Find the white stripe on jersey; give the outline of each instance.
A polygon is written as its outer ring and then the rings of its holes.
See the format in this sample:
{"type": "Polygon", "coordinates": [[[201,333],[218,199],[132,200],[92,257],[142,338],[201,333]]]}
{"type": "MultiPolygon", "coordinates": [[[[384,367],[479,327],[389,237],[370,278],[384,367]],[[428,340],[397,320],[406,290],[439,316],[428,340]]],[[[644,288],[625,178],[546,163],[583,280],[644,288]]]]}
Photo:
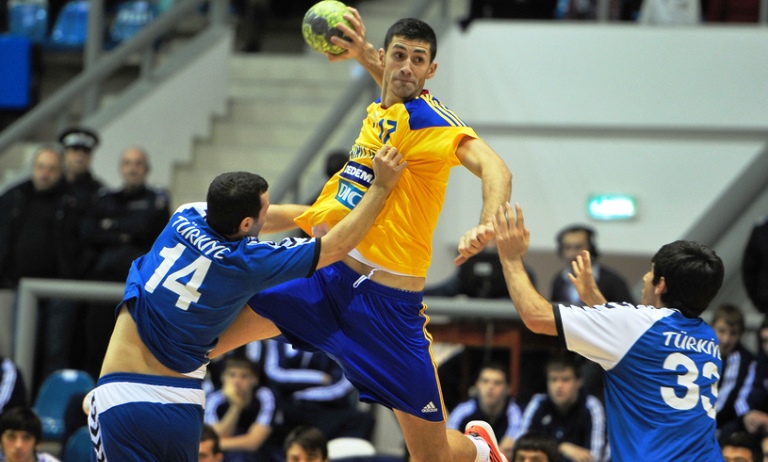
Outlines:
{"type": "Polygon", "coordinates": [[[145,402],[164,404],[196,404],[205,407],[205,396],[202,389],[186,388],[128,382],[116,382],[101,385],[96,388],[95,393],[99,413],[105,412],[112,407],[128,403],[145,402]]]}

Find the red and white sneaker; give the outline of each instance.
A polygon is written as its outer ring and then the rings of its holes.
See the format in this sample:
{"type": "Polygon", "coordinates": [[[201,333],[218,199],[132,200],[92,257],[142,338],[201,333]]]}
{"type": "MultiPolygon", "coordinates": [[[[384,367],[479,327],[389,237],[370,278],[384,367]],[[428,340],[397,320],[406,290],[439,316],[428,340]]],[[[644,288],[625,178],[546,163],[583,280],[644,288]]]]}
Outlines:
{"type": "Polygon", "coordinates": [[[487,422],[478,420],[467,422],[464,434],[466,435],[479,437],[487,443],[490,449],[489,462],[508,462],[507,458],[500,452],[497,440],[494,432],[491,426],[487,422]]]}

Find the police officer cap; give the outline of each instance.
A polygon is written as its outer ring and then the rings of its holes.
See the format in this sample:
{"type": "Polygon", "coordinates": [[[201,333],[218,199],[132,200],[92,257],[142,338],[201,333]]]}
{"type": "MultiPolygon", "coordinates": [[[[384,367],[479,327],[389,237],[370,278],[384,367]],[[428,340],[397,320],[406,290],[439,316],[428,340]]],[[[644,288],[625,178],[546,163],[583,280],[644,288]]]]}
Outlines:
{"type": "Polygon", "coordinates": [[[82,149],[90,152],[91,151],[96,148],[99,143],[99,137],[94,131],[83,128],[72,128],[63,132],[59,137],[59,142],[66,148],[73,148],[82,149]]]}

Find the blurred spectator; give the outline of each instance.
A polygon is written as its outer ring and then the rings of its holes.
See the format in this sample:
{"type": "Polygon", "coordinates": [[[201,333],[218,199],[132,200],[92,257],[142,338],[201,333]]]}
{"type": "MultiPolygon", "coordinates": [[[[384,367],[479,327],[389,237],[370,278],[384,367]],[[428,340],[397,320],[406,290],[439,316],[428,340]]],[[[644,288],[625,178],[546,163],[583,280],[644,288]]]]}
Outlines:
{"type": "Polygon", "coordinates": [[[759,444],[759,440],[750,434],[741,432],[742,433],[735,433],[721,440],[720,442],[724,462],[758,462],[762,460],[761,449],[759,444]]]}
{"type": "Polygon", "coordinates": [[[372,413],[357,408],[357,394],[353,386],[344,375],[341,367],[324,353],[299,350],[289,344],[273,340],[268,342],[268,347],[265,365],[265,374],[277,397],[278,406],[284,416],[284,428],[293,428],[299,425],[307,425],[320,429],[328,439],[342,437],[353,437],[371,440],[375,422],[372,413]]]}
{"type": "MultiPolygon", "coordinates": [[[[140,147],[129,147],[121,155],[119,170],[123,183],[121,189],[114,191],[102,190],[95,204],[90,208],[82,222],[81,232],[94,260],[85,278],[91,280],[122,282],[126,281],[132,261],[148,252],[170,217],[169,198],[167,192],[148,187],[146,182],[150,167],[147,153],[140,147]]],[[[90,303],[87,309],[86,322],[86,355],[84,369],[97,378],[115,321],[115,303],[90,303]]]]}
{"type": "Polygon", "coordinates": [[[712,326],[718,338],[723,367],[718,384],[718,397],[715,408],[717,413],[717,427],[720,432],[720,438],[725,437],[741,428],[741,418],[748,410],[746,400],[754,380],[755,370],[754,355],[742,345],[741,338],[745,328],[745,323],[743,315],[737,306],[730,304],[722,304],[716,309],[712,321],[712,326]]]}
{"type": "MultiPolygon", "coordinates": [[[[558,0],[555,15],[555,19],[576,20],[594,20],[598,19],[599,13],[598,9],[599,5],[598,0],[558,0]]],[[[608,20],[619,20],[621,11],[621,0],[608,0],[608,20]]]]}
{"type": "Polygon", "coordinates": [[[286,438],[284,443],[285,457],[286,462],[328,462],[328,455],[327,438],[319,429],[308,426],[299,426],[292,430],[286,438]]]}
{"type": "MultiPolygon", "coordinates": [[[[3,212],[0,222],[0,280],[3,286],[15,289],[21,278],[58,278],[71,279],[79,277],[82,270],[79,266],[81,251],[78,229],[80,217],[76,198],[62,179],[62,154],[56,145],[45,145],[34,154],[31,178],[11,188],[0,197],[0,208],[3,212]]],[[[72,322],[72,304],[71,300],[51,299],[41,303],[37,338],[38,362],[34,376],[25,378],[36,385],[52,370],[68,366],[70,352],[68,348],[75,327],[72,322]]]]}
{"type": "Polygon", "coordinates": [[[553,436],[558,442],[558,449],[563,461],[591,460],[596,462],[603,461],[607,450],[605,413],[602,403],[594,396],[585,394],[581,389],[581,378],[572,354],[565,353],[552,357],[545,367],[547,379],[547,393],[535,394],[526,407],[523,417],[522,434],[533,431],[553,436]]]}
{"type": "Polygon", "coordinates": [[[96,201],[99,192],[102,187],[102,183],[94,177],[91,171],[92,156],[99,143],[99,136],[95,131],[81,127],[74,127],[66,130],[59,135],[59,141],[64,148],[64,170],[65,180],[70,186],[77,199],[79,205],[83,210],[87,210],[96,201]]]}
{"type": "Polygon", "coordinates": [[[222,462],[223,458],[223,454],[220,447],[220,440],[218,435],[214,429],[209,425],[203,424],[200,441],[200,445],[198,457],[198,462],[222,462]]]}
{"type": "Polygon", "coordinates": [[[58,459],[47,453],[37,451],[37,447],[41,440],[42,426],[40,419],[30,407],[16,407],[4,412],[0,417],[0,439],[2,447],[2,453],[0,459],[5,462],[60,462],[58,459]]]}
{"type": "Polygon", "coordinates": [[[609,302],[625,302],[634,303],[626,281],[617,271],[599,263],[599,253],[596,242],[596,233],[593,228],[585,225],[575,224],[562,229],[556,236],[557,252],[564,266],[562,270],[555,275],[551,283],[551,301],[581,306],[585,303],[580,299],[575,287],[569,279],[569,275],[572,270],[571,263],[583,250],[589,250],[591,258],[593,273],[599,289],[609,302]]]}
{"type": "Polygon", "coordinates": [[[262,446],[271,433],[276,413],[274,395],[268,387],[260,386],[260,379],[254,364],[246,358],[230,356],[226,359],[222,375],[222,388],[206,397],[205,423],[211,425],[220,437],[220,445],[223,452],[225,462],[256,462],[262,460],[260,453],[262,446]]]}
{"type": "Polygon", "coordinates": [[[742,277],[746,291],[750,299],[757,310],[764,314],[768,314],[768,217],[764,217],[757,222],[753,227],[744,250],[741,267],[742,277]]]}
{"type": "Polygon", "coordinates": [[[694,25],[700,23],[701,19],[701,9],[700,0],[643,0],[638,20],[641,24],[658,25],[694,25]]]}
{"type": "Polygon", "coordinates": [[[520,436],[515,442],[509,462],[555,462],[559,460],[558,449],[558,442],[554,437],[541,433],[529,432],[520,436]]]}
{"type": "Polygon", "coordinates": [[[760,0],[709,0],[706,12],[706,21],[711,22],[744,23],[757,23],[759,20],[760,0]]]}
{"type": "Polygon", "coordinates": [[[511,460],[512,447],[515,437],[519,434],[522,421],[521,409],[509,393],[509,375],[505,368],[499,364],[489,363],[480,370],[475,385],[474,396],[469,400],[459,404],[449,415],[447,423],[448,428],[463,432],[466,426],[470,421],[481,420],[490,424],[499,439],[499,448],[506,457],[511,460]]]}
{"type": "Polygon", "coordinates": [[[768,316],[765,316],[757,332],[758,338],[758,348],[754,379],[747,400],[747,406],[748,410],[742,419],[743,427],[746,431],[756,436],[768,434],[768,316]]]}
{"type": "Polygon", "coordinates": [[[25,383],[21,372],[16,365],[11,359],[0,356],[0,413],[8,409],[19,406],[27,406],[27,401],[25,383]]]}

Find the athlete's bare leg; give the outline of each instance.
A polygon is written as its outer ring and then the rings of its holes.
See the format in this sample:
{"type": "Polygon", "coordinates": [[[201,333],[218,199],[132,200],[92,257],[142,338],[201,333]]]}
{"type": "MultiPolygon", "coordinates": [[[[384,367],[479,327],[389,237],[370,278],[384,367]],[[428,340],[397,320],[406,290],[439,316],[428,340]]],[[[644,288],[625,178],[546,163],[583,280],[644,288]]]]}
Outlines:
{"type": "Polygon", "coordinates": [[[395,414],[399,422],[412,462],[474,462],[476,455],[476,447],[466,436],[456,430],[447,430],[445,422],[430,422],[400,411],[394,410],[395,414]]]}

